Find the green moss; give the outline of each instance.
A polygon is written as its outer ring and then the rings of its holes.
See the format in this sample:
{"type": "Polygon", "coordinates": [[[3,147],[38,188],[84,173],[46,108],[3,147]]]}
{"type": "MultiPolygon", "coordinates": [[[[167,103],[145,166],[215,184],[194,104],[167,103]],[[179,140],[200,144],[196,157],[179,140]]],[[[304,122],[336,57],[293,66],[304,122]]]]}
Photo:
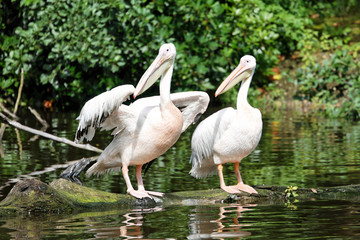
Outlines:
{"type": "Polygon", "coordinates": [[[211,190],[207,190],[189,191],[185,191],[172,193],[166,194],[166,197],[169,197],[183,199],[193,198],[198,199],[205,198],[209,199],[218,198],[226,198],[226,197],[228,194],[222,190],[220,189],[209,189],[211,190]]]}
{"type": "MultiPolygon", "coordinates": [[[[235,194],[229,194],[220,189],[189,191],[170,193],[166,194],[162,200],[155,198],[157,202],[152,199],[136,199],[128,195],[110,193],[97,190],[75,184],[63,179],[56,180],[50,184],[50,186],[36,179],[29,179],[16,184],[5,199],[0,202],[0,216],[10,216],[19,214],[40,213],[65,213],[97,211],[116,210],[126,209],[135,205],[143,207],[154,207],[157,205],[169,206],[167,205],[194,205],[209,204],[236,203],[245,204],[264,203],[271,204],[285,202],[285,192],[286,187],[280,186],[257,186],[256,189],[259,194],[249,194],[245,193],[235,194]]],[[[352,185],[330,188],[321,188],[315,189],[305,188],[297,189],[296,200],[321,199],[346,199],[359,200],[360,185],[352,185]]]]}
{"type": "Polygon", "coordinates": [[[69,199],[59,194],[56,190],[44,183],[36,179],[31,179],[27,181],[22,181],[15,185],[6,198],[0,203],[0,207],[6,211],[13,210],[21,212],[51,212],[55,213],[62,212],[69,212],[76,208],[69,199]]]}
{"type": "Polygon", "coordinates": [[[119,194],[110,193],[93,189],[73,183],[67,181],[63,179],[58,179],[51,183],[50,186],[54,187],[57,191],[63,194],[69,198],[73,201],[81,204],[85,203],[98,202],[115,203],[121,201],[127,200],[128,201],[133,199],[131,196],[119,194]]]}
{"type": "Polygon", "coordinates": [[[155,201],[151,199],[149,200],[140,200],[128,195],[122,194],[118,194],[110,193],[93,189],[70,182],[64,179],[58,179],[49,184],[60,193],[70,199],[72,203],[81,208],[92,208],[94,207],[99,208],[122,207],[127,207],[135,205],[144,205],[148,206],[152,205],[156,205],[155,201]]]}

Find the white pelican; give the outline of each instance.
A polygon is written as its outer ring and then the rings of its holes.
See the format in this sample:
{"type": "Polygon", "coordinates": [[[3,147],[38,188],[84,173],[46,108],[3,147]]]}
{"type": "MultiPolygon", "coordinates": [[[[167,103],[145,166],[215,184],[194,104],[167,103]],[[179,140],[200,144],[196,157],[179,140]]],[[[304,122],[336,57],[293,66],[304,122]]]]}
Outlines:
{"type": "Polygon", "coordinates": [[[191,144],[192,153],[191,157],[192,167],[190,174],[197,178],[207,177],[217,171],[220,179],[220,187],[227,192],[232,193],[239,193],[241,190],[249,193],[258,193],[255,189],[243,183],[239,169],[239,163],[255,149],[261,137],[262,131],[262,121],[261,112],[257,109],[252,107],[247,101],[248,90],[256,67],[256,59],[252,56],[247,55],[242,57],[239,64],[233,72],[224,80],[215,93],[215,97],[225,92],[241,81],[242,82],[237,99],[237,109],[229,108],[222,109],[206,118],[198,125],[193,134],[191,144]],[[235,172],[237,179],[237,185],[233,186],[226,186],[222,172],[223,164],[229,162],[234,163],[235,172]]]}
{"type": "Polygon", "coordinates": [[[159,50],[159,54],[141,78],[136,88],[131,85],[123,85],[101,94],[88,101],[82,109],[78,118],[79,126],[76,134],[75,141],[80,142],[85,138],[91,141],[97,128],[104,130],[113,130],[114,139],[106,148],[99,157],[96,163],[85,172],[89,176],[95,174],[99,175],[105,172],[117,172],[121,170],[127,186],[127,192],[137,198],[151,197],[148,195],[162,196],[162,193],[146,191],[143,184],[142,175],[142,165],[158,157],[169,149],[178,139],[181,133],[205,111],[209,102],[209,96],[203,92],[187,92],[170,94],[170,87],[176,53],[175,45],[171,44],[163,44],[159,50]],[[149,88],[161,76],[159,96],[140,99],[128,106],[121,103],[132,94],[136,97],[149,88]],[[129,165],[136,165],[136,175],[138,186],[138,190],[133,189],[127,170],[129,165]]]}

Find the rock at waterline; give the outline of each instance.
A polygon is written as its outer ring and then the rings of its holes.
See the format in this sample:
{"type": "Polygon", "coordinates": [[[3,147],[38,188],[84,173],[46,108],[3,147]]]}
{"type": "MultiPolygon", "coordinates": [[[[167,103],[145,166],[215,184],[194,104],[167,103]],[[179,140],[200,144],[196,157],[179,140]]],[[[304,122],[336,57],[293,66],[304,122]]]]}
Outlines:
{"type": "Polygon", "coordinates": [[[48,212],[46,213],[67,212],[73,210],[75,207],[73,203],[67,198],[59,194],[55,189],[44,183],[36,179],[28,179],[23,181],[19,181],[11,190],[5,199],[0,202],[0,207],[2,210],[0,214],[16,212],[48,212]]]}
{"type": "Polygon", "coordinates": [[[63,179],[58,179],[54,181],[49,185],[34,178],[20,181],[14,186],[5,199],[0,202],[0,216],[16,213],[66,213],[88,209],[89,210],[98,209],[100,210],[104,208],[124,206],[143,205],[151,206],[156,204],[154,200],[150,199],[139,200],[127,195],[110,193],[96,190],[73,183],[63,179]]]}
{"type": "MultiPolygon", "coordinates": [[[[170,193],[166,193],[164,198],[144,199],[137,199],[131,196],[124,194],[118,194],[101,191],[82,186],[64,179],[59,179],[55,180],[49,185],[36,179],[28,179],[19,182],[15,185],[6,198],[0,202],[0,216],[4,216],[25,213],[65,213],[85,211],[100,211],[104,210],[134,207],[144,207],[149,208],[157,206],[179,205],[220,204],[224,203],[255,204],[263,203],[268,204],[284,203],[295,199],[286,197],[285,191],[288,187],[280,186],[254,186],[260,194],[249,194],[245,193],[235,194],[229,194],[220,189],[188,191],[170,193]]],[[[343,186],[326,188],[298,188],[295,195],[297,200],[302,201],[321,199],[332,200],[330,199],[360,201],[360,185],[343,186]]]]}

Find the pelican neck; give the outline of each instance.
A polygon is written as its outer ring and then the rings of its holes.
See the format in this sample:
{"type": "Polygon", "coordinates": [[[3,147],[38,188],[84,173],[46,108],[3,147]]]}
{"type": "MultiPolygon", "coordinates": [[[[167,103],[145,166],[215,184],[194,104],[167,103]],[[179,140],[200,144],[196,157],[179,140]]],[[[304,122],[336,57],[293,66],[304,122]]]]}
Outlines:
{"type": "Polygon", "coordinates": [[[160,81],[160,108],[162,109],[166,103],[171,102],[170,95],[171,81],[173,70],[173,63],[169,68],[169,69],[164,72],[160,81]]]}
{"type": "Polygon", "coordinates": [[[238,93],[237,100],[237,109],[238,109],[243,106],[250,106],[247,100],[248,91],[251,83],[252,77],[252,75],[246,79],[242,81],[241,86],[238,93]]]}

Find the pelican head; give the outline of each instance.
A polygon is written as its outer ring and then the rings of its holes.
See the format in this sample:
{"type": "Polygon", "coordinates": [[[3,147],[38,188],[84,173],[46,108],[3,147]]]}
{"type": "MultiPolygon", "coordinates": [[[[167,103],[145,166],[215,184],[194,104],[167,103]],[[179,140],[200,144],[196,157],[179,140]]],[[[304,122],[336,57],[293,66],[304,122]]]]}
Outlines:
{"type": "Polygon", "coordinates": [[[240,59],[240,63],[239,64],[232,72],[221,84],[218,88],[215,94],[215,97],[227,91],[241,81],[246,80],[253,75],[256,65],[256,60],[253,56],[249,55],[245,55],[240,59]]]}
{"type": "Polygon", "coordinates": [[[134,92],[134,98],[144,92],[151,86],[155,83],[157,79],[171,67],[174,63],[175,58],[176,54],[176,49],[173,43],[166,43],[168,44],[164,44],[160,47],[159,52],[157,56],[150,66],[143,75],[138,83],[134,92]]]}

